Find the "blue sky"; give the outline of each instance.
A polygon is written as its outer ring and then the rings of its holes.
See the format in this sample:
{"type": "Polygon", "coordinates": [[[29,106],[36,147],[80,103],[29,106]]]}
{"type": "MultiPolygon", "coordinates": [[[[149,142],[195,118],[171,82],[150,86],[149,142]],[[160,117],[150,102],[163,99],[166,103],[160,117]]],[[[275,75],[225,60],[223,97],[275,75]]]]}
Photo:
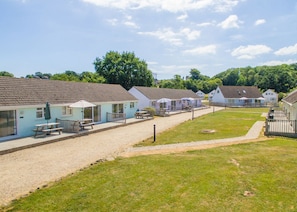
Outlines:
{"type": "Polygon", "coordinates": [[[103,58],[108,51],[129,52],[134,52],[137,57],[146,61],[150,70],[160,79],[171,79],[174,75],[187,76],[192,68],[197,68],[203,75],[212,76],[229,68],[266,65],[290,64],[297,62],[297,2],[292,0],[160,0],[0,0],[0,71],[7,71],[19,77],[38,72],[55,74],[70,70],[80,73],[84,71],[95,72],[93,63],[96,57],[103,58]]]}

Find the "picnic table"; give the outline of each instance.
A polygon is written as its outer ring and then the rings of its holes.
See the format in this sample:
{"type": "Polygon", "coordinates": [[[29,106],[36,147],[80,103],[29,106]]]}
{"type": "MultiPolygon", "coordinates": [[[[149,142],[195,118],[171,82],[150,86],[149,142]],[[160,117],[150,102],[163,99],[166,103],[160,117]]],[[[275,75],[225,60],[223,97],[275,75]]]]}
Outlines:
{"type": "Polygon", "coordinates": [[[39,124],[35,125],[36,128],[32,130],[35,132],[34,138],[35,137],[39,134],[42,134],[49,135],[53,132],[59,132],[60,135],[63,129],[64,128],[60,127],[59,126],[60,123],[56,122],[51,122],[53,123],[49,123],[39,124]]]}
{"type": "Polygon", "coordinates": [[[140,119],[151,117],[151,114],[147,111],[143,111],[145,110],[141,111],[137,111],[135,114],[135,118],[139,119],[142,118],[140,119]]]}
{"type": "Polygon", "coordinates": [[[84,127],[91,127],[93,130],[93,125],[95,125],[95,124],[92,119],[84,119],[79,121],[79,125],[82,131],[83,130],[86,128],[84,127]]]}

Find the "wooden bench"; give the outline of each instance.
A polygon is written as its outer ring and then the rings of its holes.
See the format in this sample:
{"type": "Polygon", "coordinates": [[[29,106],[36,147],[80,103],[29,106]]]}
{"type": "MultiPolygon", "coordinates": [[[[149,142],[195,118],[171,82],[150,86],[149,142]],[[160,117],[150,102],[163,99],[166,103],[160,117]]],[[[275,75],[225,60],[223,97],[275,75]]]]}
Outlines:
{"type": "Polygon", "coordinates": [[[95,123],[94,122],[86,123],[79,122],[79,127],[80,125],[81,130],[84,130],[85,127],[91,127],[93,130],[93,125],[95,125],[95,123]]]}
{"type": "Polygon", "coordinates": [[[149,118],[151,116],[148,112],[147,114],[142,114],[142,118],[149,118]]]}
{"type": "Polygon", "coordinates": [[[33,132],[35,132],[35,133],[34,137],[36,137],[38,133],[43,134],[49,134],[54,131],[58,131],[60,135],[63,129],[62,127],[55,128],[43,129],[43,127],[38,127],[34,129],[33,128],[33,132]]]}
{"type": "Polygon", "coordinates": [[[147,111],[139,111],[135,113],[135,118],[140,119],[151,117],[153,116],[147,111]]]}
{"type": "Polygon", "coordinates": [[[58,127],[56,128],[43,129],[42,132],[50,134],[52,132],[59,132],[60,135],[63,129],[62,127],[58,127]]]}
{"type": "Polygon", "coordinates": [[[32,130],[34,131],[32,132],[36,132],[35,133],[34,137],[36,137],[38,133],[42,133],[43,135],[42,129],[37,128],[32,130]]]}

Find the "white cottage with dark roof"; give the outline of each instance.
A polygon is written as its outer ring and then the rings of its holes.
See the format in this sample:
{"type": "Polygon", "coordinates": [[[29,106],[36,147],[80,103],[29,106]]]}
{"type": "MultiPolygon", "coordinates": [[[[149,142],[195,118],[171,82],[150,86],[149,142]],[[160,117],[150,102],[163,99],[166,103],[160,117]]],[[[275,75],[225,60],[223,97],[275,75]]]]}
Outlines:
{"type": "Polygon", "coordinates": [[[193,106],[194,107],[200,107],[201,105],[201,99],[191,90],[179,89],[159,88],[151,87],[133,86],[128,92],[138,99],[139,101],[138,105],[140,110],[146,107],[152,107],[156,109],[158,111],[161,107],[167,109],[171,111],[182,110],[184,106],[185,107],[189,105],[193,106]],[[158,99],[159,100],[163,98],[165,98],[170,100],[170,101],[162,103],[158,103],[158,99]]]}
{"type": "Polygon", "coordinates": [[[276,105],[278,102],[278,93],[276,93],[273,89],[269,89],[267,90],[262,94],[265,99],[265,102],[268,104],[276,105]]]}
{"type": "Polygon", "coordinates": [[[93,120],[97,124],[103,123],[108,121],[108,114],[122,113],[127,118],[133,118],[138,106],[138,100],[120,85],[91,83],[58,81],[52,80],[33,79],[4,77],[0,77],[0,141],[29,136],[34,134],[33,130],[36,124],[47,123],[44,116],[46,102],[50,102],[51,114],[51,118],[50,122],[54,122],[56,119],[65,120],[79,120],[83,118],[88,118],[93,120]],[[70,108],[69,105],[80,100],[85,100],[96,105],[93,107],[84,109],[82,118],[82,108],[70,108]]]}
{"type": "Polygon", "coordinates": [[[265,100],[262,95],[262,94],[258,88],[254,86],[218,86],[214,92],[212,99],[212,104],[214,105],[227,106],[263,106],[265,102],[265,100]]]}

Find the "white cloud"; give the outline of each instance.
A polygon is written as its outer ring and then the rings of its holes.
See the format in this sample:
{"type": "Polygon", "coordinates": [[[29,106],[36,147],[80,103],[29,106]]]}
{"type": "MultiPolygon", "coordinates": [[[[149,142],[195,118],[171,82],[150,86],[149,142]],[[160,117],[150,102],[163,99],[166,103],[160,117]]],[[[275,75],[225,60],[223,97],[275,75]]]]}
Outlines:
{"type": "Polygon", "coordinates": [[[147,35],[155,37],[160,40],[171,43],[172,45],[179,46],[183,44],[182,40],[179,38],[178,38],[176,33],[171,30],[173,29],[169,28],[165,28],[160,30],[149,32],[140,32],[137,34],[143,35],[147,35]]]}
{"type": "Polygon", "coordinates": [[[284,47],[274,52],[275,55],[292,55],[297,54],[297,42],[296,44],[292,46],[284,47]]]}
{"type": "Polygon", "coordinates": [[[208,46],[198,47],[193,49],[185,50],[182,52],[185,54],[197,55],[212,54],[216,54],[216,45],[206,45],[208,46]]]}
{"type": "Polygon", "coordinates": [[[297,60],[295,59],[296,60],[290,59],[286,61],[268,61],[264,63],[260,64],[262,65],[273,66],[285,64],[290,64],[297,63],[297,60]]]}
{"type": "Polygon", "coordinates": [[[240,46],[232,51],[231,54],[233,56],[238,58],[239,59],[252,59],[259,55],[268,53],[273,50],[269,47],[264,45],[249,45],[247,46],[240,46]]]}
{"type": "Polygon", "coordinates": [[[84,2],[93,4],[97,6],[104,7],[108,7],[120,9],[135,9],[148,8],[152,8],[156,10],[163,10],[171,12],[182,12],[192,10],[196,10],[204,8],[208,8],[213,10],[217,12],[222,12],[231,11],[233,7],[235,7],[239,2],[244,0],[181,0],[177,1],[167,0],[80,0],[84,2]]]}
{"type": "Polygon", "coordinates": [[[243,22],[238,19],[237,15],[230,15],[229,17],[217,25],[224,29],[235,28],[239,28],[239,25],[243,23],[243,22]]]}
{"type": "Polygon", "coordinates": [[[124,23],[123,24],[129,27],[138,28],[139,28],[137,24],[136,23],[132,21],[132,16],[126,16],[126,20],[122,22],[124,23]]]}
{"type": "Polygon", "coordinates": [[[244,36],[241,34],[238,34],[230,36],[231,39],[235,41],[240,41],[244,40],[244,36]]]}
{"type": "Polygon", "coordinates": [[[266,20],[264,19],[259,19],[255,21],[254,25],[256,26],[266,23],[266,20]]]}
{"type": "Polygon", "coordinates": [[[136,23],[135,23],[131,21],[124,21],[123,24],[129,27],[135,28],[139,28],[136,23]]]}
{"type": "Polygon", "coordinates": [[[174,32],[171,28],[166,28],[155,31],[149,32],[138,32],[138,34],[143,35],[147,35],[155,37],[159,39],[160,40],[171,43],[173,45],[177,46],[181,46],[183,43],[183,39],[185,38],[188,40],[196,40],[200,35],[200,31],[194,30],[192,30],[188,28],[183,28],[179,31],[178,32],[174,32]]]}
{"type": "Polygon", "coordinates": [[[116,26],[118,22],[118,20],[116,19],[110,19],[106,20],[113,26],[116,26]]]}
{"type": "Polygon", "coordinates": [[[179,34],[182,36],[188,37],[186,38],[189,40],[196,40],[199,36],[200,38],[200,33],[201,35],[200,31],[194,30],[189,29],[191,28],[185,28],[181,29],[179,34]]]}
{"type": "Polygon", "coordinates": [[[178,15],[177,20],[183,21],[188,18],[188,15],[186,14],[180,16],[179,17],[178,15]]]}
{"type": "Polygon", "coordinates": [[[203,27],[215,25],[215,21],[211,22],[206,22],[198,24],[196,25],[199,27],[203,27]]]}
{"type": "Polygon", "coordinates": [[[124,20],[120,22],[119,20],[115,18],[113,19],[109,19],[106,21],[112,25],[112,26],[116,26],[120,24],[122,24],[129,27],[135,28],[139,28],[139,27],[134,21],[133,23],[132,16],[125,16],[127,17],[123,18],[124,20]]]}

